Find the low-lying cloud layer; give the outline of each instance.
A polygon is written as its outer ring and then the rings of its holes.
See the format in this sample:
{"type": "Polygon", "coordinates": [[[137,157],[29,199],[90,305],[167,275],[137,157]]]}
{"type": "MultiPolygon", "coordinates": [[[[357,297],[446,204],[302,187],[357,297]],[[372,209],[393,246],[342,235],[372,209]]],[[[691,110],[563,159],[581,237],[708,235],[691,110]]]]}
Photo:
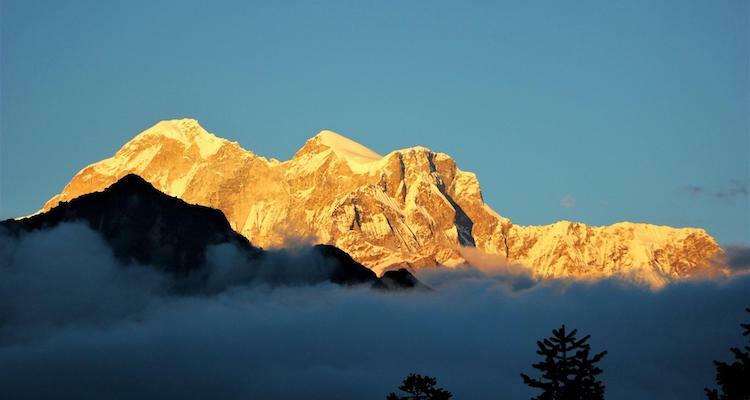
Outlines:
{"type": "MultiPolygon", "coordinates": [[[[535,341],[563,323],[592,335],[593,351],[608,350],[602,366],[609,399],[703,399],[703,387],[713,385],[713,359],[729,359],[728,347],[743,343],[738,324],[747,318],[743,310],[750,304],[750,278],[745,275],[731,280],[679,283],[656,292],[614,281],[585,284],[559,281],[535,282],[522,273],[507,267],[426,271],[419,277],[436,290],[417,293],[379,293],[363,288],[343,288],[331,284],[283,288],[238,285],[229,250],[218,247],[209,252],[213,266],[224,272],[213,276],[216,294],[174,297],[163,291],[165,277],[144,267],[124,268],[115,262],[106,244],[93,232],[80,225],[64,225],[51,231],[32,233],[19,240],[0,237],[0,387],[5,398],[86,398],[358,399],[382,399],[410,372],[433,375],[459,399],[528,399],[532,393],[523,386],[519,372],[534,373],[530,366],[536,360],[535,341]]],[[[303,257],[282,253],[291,270],[304,268],[303,257]]]]}
{"type": "Polygon", "coordinates": [[[736,273],[750,272],[750,247],[738,245],[733,245],[725,247],[726,257],[726,266],[736,273]]]}

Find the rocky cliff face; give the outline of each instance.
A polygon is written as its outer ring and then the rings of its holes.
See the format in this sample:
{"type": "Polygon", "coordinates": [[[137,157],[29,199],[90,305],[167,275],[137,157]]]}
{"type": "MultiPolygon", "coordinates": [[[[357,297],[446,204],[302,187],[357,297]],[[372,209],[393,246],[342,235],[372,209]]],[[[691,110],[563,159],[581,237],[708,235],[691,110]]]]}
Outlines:
{"type": "Polygon", "coordinates": [[[589,279],[613,276],[623,276],[654,285],[693,275],[709,267],[709,260],[722,252],[715,240],[702,229],[662,227],[644,224],[622,223],[604,227],[591,227],[580,223],[560,222],[545,226],[517,226],[484,204],[479,183],[474,174],[460,170],[450,156],[421,147],[398,150],[382,156],[334,132],[324,131],[307,141],[291,160],[283,162],[262,157],[207,132],[194,120],[184,119],[161,122],[140,134],[121,148],[113,157],[87,166],[77,174],[61,193],[45,203],[44,210],[86,193],[102,190],[126,174],[135,173],[145,178],[161,191],[189,202],[223,210],[233,228],[258,245],[265,247],[279,246],[294,238],[309,238],[344,249],[358,261],[378,272],[402,266],[417,268],[440,265],[453,266],[465,263],[460,247],[474,247],[486,253],[504,256],[508,262],[526,265],[539,277],[569,277],[589,279]]]}

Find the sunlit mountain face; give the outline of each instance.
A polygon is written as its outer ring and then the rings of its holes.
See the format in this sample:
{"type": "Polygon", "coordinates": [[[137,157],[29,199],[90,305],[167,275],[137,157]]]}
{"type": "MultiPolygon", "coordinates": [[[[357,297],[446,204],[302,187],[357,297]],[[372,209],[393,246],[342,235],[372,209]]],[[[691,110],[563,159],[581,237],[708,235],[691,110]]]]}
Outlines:
{"type": "Polygon", "coordinates": [[[520,226],[494,211],[484,200],[476,174],[461,170],[449,155],[421,147],[405,148],[382,156],[360,144],[333,131],[322,131],[307,141],[291,159],[283,162],[265,158],[208,132],[193,119],[162,121],[134,137],[112,157],[92,164],[81,170],[60,193],[45,204],[42,212],[86,193],[100,191],[127,174],[137,174],[165,193],[192,203],[219,209],[225,214],[232,228],[260,247],[277,247],[301,239],[335,245],[377,273],[399,268],[452,267],[482,263],[488,256],[495,264],[516,265],[526,269],[535,278],[569,278],[587,280],[616,277],[660,288],[668,282],[702,276],[717,276],[729,273],[722,265],[723,251],[705,230],[697,228],[679,228],[624,222],[608,226],[588,226],[582,223],[563,221],[543,226],[520,226]]]}

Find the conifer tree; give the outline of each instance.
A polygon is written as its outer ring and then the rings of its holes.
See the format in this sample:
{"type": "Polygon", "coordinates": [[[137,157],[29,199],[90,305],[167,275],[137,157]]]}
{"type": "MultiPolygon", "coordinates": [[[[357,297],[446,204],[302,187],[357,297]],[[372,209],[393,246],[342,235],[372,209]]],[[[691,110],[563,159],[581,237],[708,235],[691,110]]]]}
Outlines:
{"type": "MultiPolygon", "coordinates": [[[[707,396],[709,400],[750,400],[750,344],[742,349],[733,347],[729,349],[734,355],[735,361],[731,363],[715,361],[716,369],[716,382],[721,390],[721,394],[717,389],[705,389],[707,396]]],[[[741,324],[743,330],[743,336],[750,336],[750,324],[741,324]]],[[[745,310],[750,314],[750,308],[745,310]]]]}
{"type": "Polygon", "coordinates": [[[577,329],[567,333],[564,324],[560,329],[553,330],[553,336],[537,342],[538,349],[536,353],[545,359],[531,366],[541,372],[541,376],[538,380],[522,373],[521,375],[525,384],[534,388],[541,389],[542,393],[531,400],[597,400],[604,399],[605,386],[596,377],[604,371],[596,365],[607,353],[606,351],[590,356],[591,349],[588,343],[590,334],[580,339],[576,339],[577,329]]]}
{"type": "Polygon", "coordinates": [[[392,392],[387,396],[387,400],[449,400],[453,397],[450,392],[441,388],[436,388],[437,382],[434,377],[424,376],[417,374],[409,374],[404,380],[398,389],[406,394],[400,396],[392,392]]]}

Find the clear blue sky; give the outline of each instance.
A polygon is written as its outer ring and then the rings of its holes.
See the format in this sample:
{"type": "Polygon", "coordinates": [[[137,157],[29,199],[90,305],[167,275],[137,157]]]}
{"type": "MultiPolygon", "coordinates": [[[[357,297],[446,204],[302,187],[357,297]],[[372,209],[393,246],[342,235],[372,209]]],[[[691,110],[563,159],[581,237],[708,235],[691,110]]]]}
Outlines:
{"type": "Polygon", "coordinates": [[[227,2],[187,1],[2,1],[0,27],[0,122],[1,146],[0,218],[13,217],[35,211],[83,166],[109,156],[134,135],[161,119],[195,117],[209,130],[260,154],[286,160],[319,129],[334,129],[382,153],[416,144],[452,154],[461,168],[478,173],[486,201],[498,212],[520,224],[546,224],[562,218],[600,225],[626,220],[681,226],[703,226],[723,244],[750,242],[749,178],[749,2],[743,0],[576,2],[301,1],[227,2]]]}

